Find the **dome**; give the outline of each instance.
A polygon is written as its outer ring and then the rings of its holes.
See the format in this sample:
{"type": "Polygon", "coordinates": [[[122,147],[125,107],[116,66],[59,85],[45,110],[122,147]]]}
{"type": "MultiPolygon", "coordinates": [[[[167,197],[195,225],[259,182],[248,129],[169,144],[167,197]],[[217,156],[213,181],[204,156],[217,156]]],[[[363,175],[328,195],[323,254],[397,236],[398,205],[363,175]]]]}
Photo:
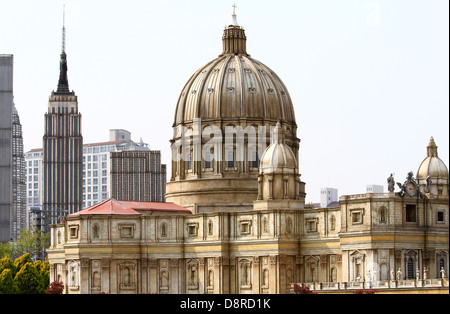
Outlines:
{"type": "Polygon", "coordinates": [[[291,169],[291,171],[295,172],[297,166],[297,162],[294,154],[292,150],[289,146],[284,143],[284,133],[279,123],[278,122],[275,130],[275,134],[273,143],[267,148],[261,158],[260,171],[262,173],[267,173],[286,172],[287,169],[291,169]]]}
{"type": "Polygon", "coordinates": [[[217,58],[208,63],[199,69],[193,74],[184,87],[179,97],[175,115],[174,126],[185,123],[197,118],[204,120],[213,119],[267,119],[276,121],[281,120],[295,124],[295,119],[293,105],[287,89],[275,72],[261,62],[250,57],[246,52],[246,39],[244,30],[240,26],[231,25],[225,29],[223,39],[223,53],[217,58]]]}
{"type": "Polygon", "coordinates": [[[426,180],[428,176],[432,179],[444,179],[448,180],[449,176],[448,169],[444,162],[438,157],[437,147],[432,136],[428,145],[427,150],[427,157],[423,161],[419,167],[417,174],[417,180],[426,180]]]}
{"type": "Polygon", "coordinates": [[[172,157],[171,177],[166,186],[166,201],[176,203],[197,213],[208,212],[252,210],[252,203],[258,198],[258,180],[261,157],[271,142],[271,132],[278,121],[284,130],[284,143],[275,145],[272,152],[267,152],[266,156],[283,156],[282,167],[294,167],[287,172],[296,173],[295,169],[300,140],[297,136],[297,129],[292,102],[286,87],[279,77],[267,66],[251,57],[246,50],[246,37],[244,29],[238,25],[234,11],[231,24],[225,28],[222,39],[223,47],[222,54],[197,70],[189,79],[182,90],[176,106],[171,143],[172,157]]]}

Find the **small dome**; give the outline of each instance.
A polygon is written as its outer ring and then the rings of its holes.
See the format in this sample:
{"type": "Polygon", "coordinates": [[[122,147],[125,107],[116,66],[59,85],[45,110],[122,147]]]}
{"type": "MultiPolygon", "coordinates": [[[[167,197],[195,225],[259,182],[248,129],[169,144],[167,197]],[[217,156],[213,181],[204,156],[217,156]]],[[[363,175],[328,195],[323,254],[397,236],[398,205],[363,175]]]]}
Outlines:
{"type": "Polygon", "coordinates": [[[423,161],[420,166],[417,172],[417,180],[426,180],[428,176],[432,179],[444,179],[448,180],[449,176],[448,169],[444,162],[438,157],[437,148],[433,138],[432,136],[427,148],[427,157],[423,161]]]}
{"type": "Polygon", "coordinates": [[[289,146],[284,143],[284,132],[279,122],[278,123],[274,130],[273,141],[267,148],[263,154],[261,158],[261,162],[260,169],[261,173],[272,173],[285,171],[287,167],[287,169],[292,169],[294,172],[297,167],[297,162],[294,154],[292,150],[289,146]]]}

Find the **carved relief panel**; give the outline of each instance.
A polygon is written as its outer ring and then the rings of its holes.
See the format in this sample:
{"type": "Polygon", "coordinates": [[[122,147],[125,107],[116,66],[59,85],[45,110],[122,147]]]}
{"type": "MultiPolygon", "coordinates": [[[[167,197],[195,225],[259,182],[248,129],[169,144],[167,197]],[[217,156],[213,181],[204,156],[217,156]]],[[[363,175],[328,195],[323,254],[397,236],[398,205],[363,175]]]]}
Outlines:
{"type": "Polygon", "coordinates": [[[187,261],[186,266],[186,279],[187,289],[190,290],[197,290],[199,287],[199,265],[198,261],[194,259],[191,259],[187,261]]]}
{"type": "Polygon", "coordinates": [[[251,271],[252,263],[250,259],[240,259],[238,263],[239,284],[239,286],[241,290],[248,290],[252,288],[252,280],[251,271]]]}
{"type": "Polygon", "coordinates": [[[169,292],[169,261],[167,260],[160,260],[159,263],[159,293],[165,294],[169,292]]]}
{"type": "Polygon", "coordinates": [[[137,266],[135,261],[123,261],[118,263],[118,275],[119,293],[137,293],[137,266]]]}
{"type": "Polygon", "coordinates": [[[67,270],[67,277],[66,282],[69,289],[74,290],[78,290],[79,288],[79,284],[80,280],[79,275],[80,277],[80,266],[78,262],[72,260],[72,261],[68,263],[66,268],[67,270]]]}
{"type": "Polygon", "coordinates": [[[100,260],[94,260],[92,261],[91,280],[91,291],[94,292],[100,292],[101,290],[101,273],[102,261],[100,260]]]}

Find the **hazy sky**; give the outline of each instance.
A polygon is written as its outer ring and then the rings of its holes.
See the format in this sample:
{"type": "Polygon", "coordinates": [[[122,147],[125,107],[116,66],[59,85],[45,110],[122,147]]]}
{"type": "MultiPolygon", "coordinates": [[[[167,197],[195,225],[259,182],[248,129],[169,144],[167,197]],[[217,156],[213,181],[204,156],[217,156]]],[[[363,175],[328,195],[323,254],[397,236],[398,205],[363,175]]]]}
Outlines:
{"type": "Polygon", "coordinates": [[[14,97],[23,127],[25,150],[42,147],[45,114],[50,93],[57,87],[61,46],[62,10],[65,2],[69,87],[75,91],[83,118],[84,143],[99,142],[109,140],[109,129],[119,128],[129,130],[136,142],[141,138],[154,149],[162,151],[164,163],[170,168],[170,139],[177,100],[185,83],[196,70],[217,57],[222,51],[223,28],[231,22],[232,6],[235,2],[238,22],[246,29],[248,53],[275,71],[287,86],[294,104],[300,142],[300,172],[306,184],[307,202],[319,202],[321,186],[338,188],[339,195],[365,193],[367,183],[383,185],[386,192],[386,179],[393,171],[397,182],[404,182],[409,171],[416,172],[426,153],[426,147],[431,136],[435,138],[441,159],[449,166],[449,0],[443,0],[234,0],[169,0],[160,1],[138,0],[123,1],[77,0],[0,0],[0,53],[14,55],[14,97]]]}

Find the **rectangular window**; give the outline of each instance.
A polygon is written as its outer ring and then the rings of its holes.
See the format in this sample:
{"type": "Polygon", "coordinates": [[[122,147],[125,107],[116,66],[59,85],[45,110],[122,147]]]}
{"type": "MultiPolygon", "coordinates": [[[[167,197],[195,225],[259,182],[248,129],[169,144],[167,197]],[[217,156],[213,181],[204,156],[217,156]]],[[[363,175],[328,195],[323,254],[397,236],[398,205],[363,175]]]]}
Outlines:
{"type": "Polygon", "coordinates": [[[407,204],[405,210],[405,214],[406,222],[416,222],[416,205],[407,204]]]}
{"type": "Polygon", "coordinates": [[[437,214],[437,221],[440,222],[444,222],[444,212],[442,211],[438,211],[437,214]]]}
{"type": "Polygon", "coordinates": [[[69,226],[70,238],[75,239],[73,238],[78,238],[78,227],[79,229],[78,225],[71,225],[73,226],[69,226]]]}
{"type": "Polygon", "coordinates": [[[198,223],[188,223],[187,226],[188,235],[189,237],[193,237],[197,236],[198,232],[198,223]]]}
{"type": "Polygon", "coordinates": [[[134,237],[134,225],[125,225],[119,224],[120,236],[126,238],[130,238],[134,237]]]}
{"type": "Polygon", "coordinates": [[[307,218],[306,221],[306,228],[307,232],[311,233],[316,232],[317,232],[317,227],[318,219],[316,218],[307,218]]]}
{"type": "Polygon", "coordinates": [[[240,224],[240,232],[242,235],[246,235],[251,233],[251,221],[247,220],[245,221],[241,221],[240,224]]]}
{"type": "Polygon", "coordinates": [[[356,212],[352,213],[352,222],[353,224],[357,223],[361,223],[362,221],[361,217],[361,213],[359,212],[356,212]]]}
{"type": "Polygon", "coordinates": [[[351,220],[353,225],[362,224],[363,224],[364,210],[363,208],[358,208],[354,209],[350,209],[351,220]]]}

